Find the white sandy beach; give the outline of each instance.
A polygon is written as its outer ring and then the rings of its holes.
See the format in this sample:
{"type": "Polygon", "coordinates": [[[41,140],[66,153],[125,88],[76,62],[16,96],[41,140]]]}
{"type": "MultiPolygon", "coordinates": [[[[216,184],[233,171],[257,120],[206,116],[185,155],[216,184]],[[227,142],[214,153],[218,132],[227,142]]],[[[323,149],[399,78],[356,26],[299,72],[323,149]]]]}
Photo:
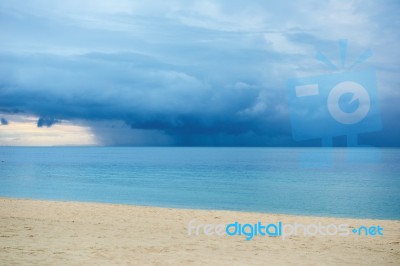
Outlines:
{"type": "Polygon", "coordinates": [[[44,201],[0,198],[0,260],[2,265],[232,265],[400,265],[400,221],[329,218],[218,211],[191,210],[90,203],[44,201]],[[353,227],[364,225],[368,226],[379,225],[384,228],[384,236],[292,236],[283,241],[281,237],[255,237],[250,241],[246,241],[244,237],[188,235],[188,222],[193,219],[198,223],[227,224],[236,221],[247,223],[254,223],[258,221],[293,223],[346,223],[353,227]]]}

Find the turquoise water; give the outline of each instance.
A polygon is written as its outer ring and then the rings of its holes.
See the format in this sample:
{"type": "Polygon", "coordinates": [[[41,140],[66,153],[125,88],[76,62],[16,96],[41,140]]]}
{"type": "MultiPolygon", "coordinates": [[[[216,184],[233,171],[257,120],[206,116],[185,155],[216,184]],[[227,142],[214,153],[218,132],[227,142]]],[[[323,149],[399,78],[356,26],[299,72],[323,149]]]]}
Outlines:
{"type": "Polygon", "coordinates": [[[294,148],[172,148],[94,147],[0,147],[0,196],[24,198],[99,202],[205,209],[217,209],[325,216],[392,219],[400,219],[400,149],[377,149],[373,151],[379,155],[372,162],[369,149],[346,149],[338,148],[334,150],[294,148]],[[332,159],[321,163],[321,159],[329,158],[332,154],[332,159]]]}

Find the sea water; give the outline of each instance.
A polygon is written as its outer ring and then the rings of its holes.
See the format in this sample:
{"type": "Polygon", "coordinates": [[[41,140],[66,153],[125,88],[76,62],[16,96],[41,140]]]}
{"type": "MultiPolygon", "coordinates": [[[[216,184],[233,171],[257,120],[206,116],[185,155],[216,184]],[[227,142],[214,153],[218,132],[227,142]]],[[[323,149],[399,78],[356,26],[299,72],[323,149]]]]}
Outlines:
{"type": "Polygon", "coordinates": [[[167,207],[232,210],[305,215],[364,218],[400,219],[400,149],[375,149],[374,154],[379,156],[371,158],[369,149],[345,148],[326,149],[318,148],[231,148],[197,147],[0,147],[0,197],[6,197],[114,203],[167,207]]]}

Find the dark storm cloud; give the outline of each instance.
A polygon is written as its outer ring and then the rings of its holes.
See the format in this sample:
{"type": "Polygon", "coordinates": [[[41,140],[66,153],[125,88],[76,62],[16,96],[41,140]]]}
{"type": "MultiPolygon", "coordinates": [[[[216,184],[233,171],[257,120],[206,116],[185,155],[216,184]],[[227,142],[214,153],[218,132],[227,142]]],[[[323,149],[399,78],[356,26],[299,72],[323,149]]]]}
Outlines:
{"type": "Polygon", "coordinates": [[[37,122],[37,127],[50,127],[55,124],[60,123],[61,122],[53,118],[46,117],[44,118],[39,118],[37,122]]]}
{"type": "MultiPolygon", "coordinates": [[[[274,145],[284,146],[304,144],[292,142],[285,90],[287,78],[325,73],[327,69],[313,58],[316,50],[333,51],[329,56],[336,56],[336,40],[345,37],[354,37],[353,49],[366,49],[378,38],[381,42],[374,48],[376,56],[375,66],[385,74],[382,95],[382,116],[385,123],[390,126],[381,133],[382,146],[399,145],[399,140],[391,132],[398,130],[395,118],[399,111],[398,105],[389,103],[400,98],[395,89],[398,85],[399,53],[395,45],[399,35],[396,26],[388,19],[369,21],[384,14],[392,14],[396,3],[388,0],[387,7],[362,5],[352,0],[344,7],[334,3],[313,5],[316,16],[310,17],[308,11],[294,3],[276,4],[259,1],[233,4],[229,1],[189,3],[175,2],[152,4],[117,1],[113,2],[69,1],[70,2],[43,1],[27,2],[22,5],[12,1],[4,1],[0,5],[0,113],[16,112],[38,116],[38,127],[49,127],[63,119],[85,121],[103,144],[114,145],[247,145],[255,146],[274,145]],[[316,21],[325,15],[332,16],[328,23],[324,20],[316,21]]],[[[355,56],[349,52],[349,59],[355,56]]]]}
{"type": "MultiPolygon", "coordinates": [[[[261,86],[238,81],[234,78],[224,79],[227,83],[216,80],[204,81],[205,77],[191,66],[182,67],[133,54],[116,55],[108,54],[90,54],[74,57],[37,56],[21,58],[12,58],[8,57],[8,61],[23,73],[23,77],[15,78],[26,81],[15,86],[18,81],[11,79],[5,79],[0,102],[2,106],[9,108],[18,108],[42,117],[52,116],[61,119],[114,120],[121,120],[134,129],[160,130],[169,135],[177,136],[177,142],[189,144],[189,135],[206,136],[217,134],[235,135],[246,134],[263,134],[276,131],[274,118],[284,115],[277,112],[275,104],[267,107],[264,101],[270,98],[282,103],[284,95],[278,90],[271,90],[268,95],[261,86]],[[42,65],[45,71],[30,66],[42,65]],[[46,83],[41,82],[45,78],[46,83]]],[[[56,120],[48,118],[40,118],[37,126],[51,126],[56,120]]],[[[256,79],[256,73],[242,73],[244,81],[256,79]]],[[[216,62],[209,63],[219,69],[216,62]]]]}
{"type": "Polygon", "coordinates": [[[6,118],[1,118],[0,120],[0,124],[3,125],[8,125],[9,124],[8,120],[4,119],[6,118]]]}

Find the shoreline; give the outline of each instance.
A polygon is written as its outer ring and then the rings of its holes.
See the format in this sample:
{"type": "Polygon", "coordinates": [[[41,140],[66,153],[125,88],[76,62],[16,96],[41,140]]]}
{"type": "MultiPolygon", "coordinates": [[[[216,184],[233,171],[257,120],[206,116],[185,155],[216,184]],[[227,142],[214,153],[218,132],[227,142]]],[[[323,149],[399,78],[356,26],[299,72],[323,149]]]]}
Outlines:
{"type": "Polygon", "coordinates": [[[335,216],[330,216],[306,214],[300,214],[278,213],[273,213],[257,211],[234,210],[216,209],[196,208],[192,208],[169,206],[143,205],[138,204],[122,203],[103,202],[97,201],[79,201],[69,200],[47,199],[32,198],[14,197],[10,197],[0,196],[0,201],[9,199],[13,200],[32,201],[37,201],[67,203],[90,204],[95,204],[115,206],[122,206],[142,208],[150,208],[166,210],[198,211],[201,212],[219,212],[236,213],[240,213],[254,215],[267,215],[274,216],[297,217],[307,218],[324,219],[352,220],[373,221],[387,221],[400,222],[400,219],[394,219],[372,218],[357,217],[335,216]]]}
{"type": "Polygon", "coordinates": [[[150,265],[264,265],[268,264],[279,265],[295,264],[302,265],[377,265],[398,264],[400,260],[400,220],[380,220],[303,216],[227,211],[182,209],[99,203],[2,198],[0,200],[0,258],[6,264],[20,265],[33,264],[47,265],[64,264],[100,264],[115,265],[119,264],[150,265]],[[370,226],[378,224],[384,228],[384,236],[341,236],[337,235],[319,236],[290,235],[285,240],[280,237],[256,236],[248,242],[244,236],[192,235],[188,234],[188,224],[192,219],[197,224],[227,224],[236,221],[240,223],[255,223],[259,221],[308,224],[313,223],[347,223],[353,228],[363,225],[370,226]]]}

